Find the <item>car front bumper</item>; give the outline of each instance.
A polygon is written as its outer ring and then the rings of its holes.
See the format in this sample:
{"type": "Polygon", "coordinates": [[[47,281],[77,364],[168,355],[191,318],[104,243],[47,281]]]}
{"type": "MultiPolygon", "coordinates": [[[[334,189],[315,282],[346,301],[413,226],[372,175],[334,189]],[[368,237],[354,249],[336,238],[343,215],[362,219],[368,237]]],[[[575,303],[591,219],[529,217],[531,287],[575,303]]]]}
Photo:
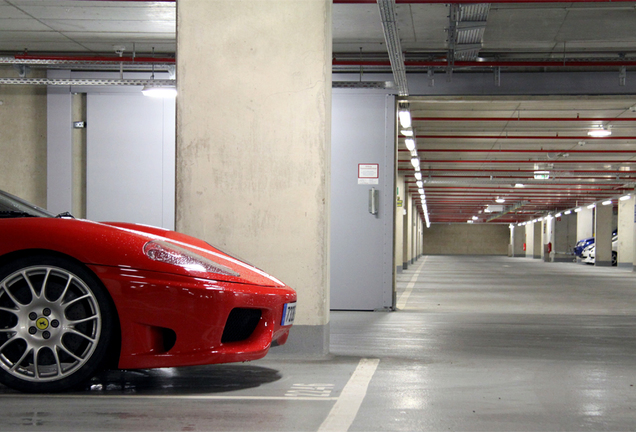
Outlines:
{"type": "Polygon", "coordinates": [[[266,355],[273,342],[278,346],[286,342],[291,325],[281,326],[285,304],[296,302],[296,292],[288,287],[267,287],[226,282],[118,267],[90,266],[109,291],[117,309],[121,330],[121,349],[118,367],[125,369],[171,367],[247,361],[261,358],[266,355]],[[239,327],[237,331],[229,327],[239,327]]]}

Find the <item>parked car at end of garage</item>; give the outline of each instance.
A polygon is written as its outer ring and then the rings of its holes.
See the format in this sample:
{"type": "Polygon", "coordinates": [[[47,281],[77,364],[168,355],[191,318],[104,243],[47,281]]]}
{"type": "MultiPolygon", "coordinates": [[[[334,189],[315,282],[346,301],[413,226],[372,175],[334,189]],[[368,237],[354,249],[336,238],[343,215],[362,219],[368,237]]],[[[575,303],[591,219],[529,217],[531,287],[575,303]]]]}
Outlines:
{"type": "Polygon", "coordinates": [[[579,240],[576,244],[574,248],[574,253],[577,257],[582,258],[583,258],[583,252],[588,246],[593,245],[595,240],[594,237],[589,237],[591,238],[587,238],[579,240]]]}
{"type": "MultiPolygon", "coordinates": [[[[594,243],[587,246],[583,251],[581,256],[582,260],[581,262],[588,264],[595,264],[595,245],[594,243]]],[[[618,239],[615,234],[612,239],[612,253],[611,266],[617,266],[617,253],[618,239]]]]}
{"type": "Polygon", "coordinates": [[[24,392],[53,392],[67,390],[81,385],[102,368],[141,369],[249,361],[264,357],[272,346],[286,343],[295,316],[296,292],[274,277],[196,238],[165,229],[129,223],[102,223],[76,219],[67,214],[56,215],[0,190],[0,383],[24,392]]]}

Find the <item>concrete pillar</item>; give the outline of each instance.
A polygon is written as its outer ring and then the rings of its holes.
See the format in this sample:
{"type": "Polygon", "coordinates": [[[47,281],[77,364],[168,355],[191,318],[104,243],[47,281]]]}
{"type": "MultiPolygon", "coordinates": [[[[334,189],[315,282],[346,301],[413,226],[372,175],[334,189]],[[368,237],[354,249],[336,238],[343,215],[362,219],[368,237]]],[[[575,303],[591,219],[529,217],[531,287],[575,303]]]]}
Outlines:
{"type": "Polygon", "coordinates": [[[618,243],[617,247],[618,259],[618,267],[630,269],[634,269],[634,261],[636,256],[634,253],[634,248],[636,244],[634,240],[635,232],[635,210],[636,198],[632,195],[626,200],[619,200],[618,205],[618,243]]]}
{"type": "Polygon", "coordinates": [[[526,226],[517,226],[519,225],[513,227],[512,232],[512,239],[513,243],[512,254],[513,257],[520,257],[525,256],[526,252],[523,249],[526,242],[526,226]]]}
{"type": "Polygon", "coordinates": [[[404,229],[404,219],[406,198],[405,183],[405,178],[404,174],[399,174],[397,180],[395,218],[395,257],[396,273],[402,273],[404,260],[403,257],[403,243],[404,237],[403,233],[404,229]]]}
{"type": "Polygon", "coordinates": [[[555,241],[556,230],[555,228],[556,226],[554,217],[549,216],[544,219],[543,224],[544,229],[543,238],[543,257],[544,261],[549,262],[554,262],[555,252],[555,247],[554,249],[555,241]],[[546,252],[546,245],[550,244],[550,252],[546,252]]]}
{"type": "Polygon", "coordinates": [[[594,213],[593,209],[588,209],[584,206],[579,212],[575,213],[577,216],[577,241],[585,238],[594,237],[594,213]]]}
{"type": "Polygon", "coordinates": [[[533,224],[534,228],[533,235],[533,253],[532,257],[536,259],[542,259],[543,247],[542,239],[543,233],[543,221],[538,221],[533,224]]]}
{"type": "Polygon", "coordinates": [[[535,224],[531,222],[528,222],[525,227],[526,239],[525,238],[526,248],[526,252],[525,256],[528,258],[533,258],[534,254],[534,238],[535,224]]]}
{"type": "Polygon", "coordinates": [[[178,230],[201,238],[237,254],[295,288],[298,294],[297,318],[288,343],[276,352],[321,355],[328,353],[329,291],[329,200],[331,88],[331,0],[277,0],[215,1],[179,0],[177,7],[177,50],[178,56],[176,224],[178,230]]]}
{"type": "Polygon", "coordinates": [[[411,264],[415,263],[417,255],[417,234],[418,236],[417,227],[417,222],[418,212],[416,204],[413,199],[416,197],[412,196],[411,208],[410,221],[410,235],[411,235],[410,239],[411,241],[409,261],[411,264]]]}
{"type": "Polygon", "coordinates": [[[563,215],[560,217],[554,219],[554,233],[553,250],[554,254],[553,259],[554,262],[572,262],[574,259],[572,253],[577,240],[576,237],[576,216],[572,214],[568,215],[563,215]]]}
{"type": "Polygon", "coordinates": [[[611,205],[604,206],[599,204],[596,208],[595,219],[595,266],[611,266],[612,260],[612,220],[613,206],[611,205]]]}
{"type": "Polygon", "coordinates": [[[406,225],[405,229],[406,229],[406,242],[405,255],[404,259],[405,261],[404,266],[405,270],[412,262],[413,246],[413,240],[414,232],[413,234],[412,214],[414,213],[413,198],[412,193],[407,193],[407,213],[405,221],[406,225]]]}

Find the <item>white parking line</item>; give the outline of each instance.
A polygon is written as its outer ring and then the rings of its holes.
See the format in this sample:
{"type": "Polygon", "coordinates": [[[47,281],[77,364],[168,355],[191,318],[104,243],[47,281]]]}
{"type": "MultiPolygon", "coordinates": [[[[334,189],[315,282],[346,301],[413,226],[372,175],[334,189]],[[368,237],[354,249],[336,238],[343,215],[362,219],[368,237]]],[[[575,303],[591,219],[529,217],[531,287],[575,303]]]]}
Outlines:
{"type": "Polygon", "coordinates": [[[405,290],[400,297],[395,308],[399,309],[403,309],[405,308],[412,291],[414,287],[420,272],[424,264],[427,260],[428,256],[425,256],[422,262],[415,271],[412,277],[405,290]]]}
{"type": "Polygon", "coordinates": [[[0,399],[34,398],[44,397],[48,399],[54,398],[61,399],[76,399],[81,398],[85,400],[114,399],[174,399],[197,400],[257,400],[304,401],[329,401],[338,400],[338,397],[323,397],[301,396],[294,397],[284,396],[233,396],[211,395],[120,395],[113,395],[115,394],[105,395],[94,394],[86,395],[52,394],[5,394],[0,396],[0,399]]]}
{"type": "Polygon", "coordinates": [[[361,359],[356,369],[342,391],[338,399],[332,408],[329,414],[318,430],[318,432],[346,432],[353,422],[366,395],[369,384],[379,363],[380,359],[361,359]]]}

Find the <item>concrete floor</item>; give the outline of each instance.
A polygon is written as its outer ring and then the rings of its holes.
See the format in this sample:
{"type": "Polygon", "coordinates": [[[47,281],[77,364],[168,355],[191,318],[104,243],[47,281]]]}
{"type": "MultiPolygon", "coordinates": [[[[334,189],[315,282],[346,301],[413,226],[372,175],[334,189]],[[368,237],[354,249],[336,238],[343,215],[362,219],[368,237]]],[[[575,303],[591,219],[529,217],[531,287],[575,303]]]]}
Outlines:
{"type": "Polygon", "coordinates": [[[250,363],[160,370],[109,372],[95,378],[85,392],[60,395],[22,395],[0,386],[0,431],[42,430],[293,431],[636,431],[636,274],[625,270],[506,257],[456,257],[434,256],[422,258],[398,277],[398,312],[333,312],[331,316],[331,358],[318,360],[279,359],[274,350],[263,360],[250,363]]]}

